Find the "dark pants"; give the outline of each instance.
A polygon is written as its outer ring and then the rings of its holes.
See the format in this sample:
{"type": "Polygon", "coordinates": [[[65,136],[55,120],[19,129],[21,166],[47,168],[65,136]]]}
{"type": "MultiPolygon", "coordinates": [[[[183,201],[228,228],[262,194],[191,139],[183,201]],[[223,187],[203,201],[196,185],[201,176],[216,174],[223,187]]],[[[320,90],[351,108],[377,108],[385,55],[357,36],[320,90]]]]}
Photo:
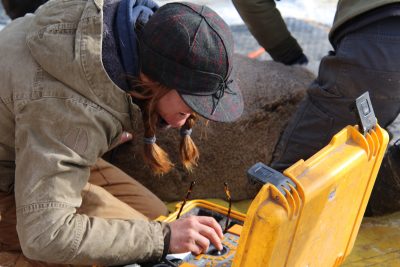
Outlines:
{"type": "Polygon", "coordinates": [[[356,125],[356,118],[349,108],[362,93],[369,91],[374,110],[380,125],[387,129],[392,140],[385,157],[372,194],[367,213],[371,215],[376,215],[400,210],[400,148],[394,146],[394,141],[399,139],[400,117],[400,17],[391,17],[370,24],[346,35],[337,45],[337,49],[321,60],[318,77],[309,88],[306,97],[285,130],[275,150],[272,166],[276,169],[282,171],[300,159],[307,159],[327,144],[334,135],[347,125],[356,125]]]}

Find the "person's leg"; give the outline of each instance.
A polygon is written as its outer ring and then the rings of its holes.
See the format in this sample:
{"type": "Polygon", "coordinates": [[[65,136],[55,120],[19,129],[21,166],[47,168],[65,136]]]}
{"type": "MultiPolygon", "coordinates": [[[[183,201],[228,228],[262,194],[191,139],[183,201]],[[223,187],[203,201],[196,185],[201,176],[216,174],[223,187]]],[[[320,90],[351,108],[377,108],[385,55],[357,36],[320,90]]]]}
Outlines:
{"type": "Polygon", "coordinates": [[[14,197],[14,193],[4,193],[0,192],[0,266],[16,266],[16,263],[21,254],[22,254],[16,229],[16,210],[14,197]]]}
{"type": "Polygon", "coordinates": [[[305,98],[300,104],[295,114],[290,120],[281,137],[275,149],[271,165],[272,167],[281,172],[301,159],[305,160],[312,156],[329,142],[332,136],[348,124],[355,124],[355,117],[350,112],[349,106],[355,99],[347,97],[341,97],[334,93],[332,89],[339,87],[337,79],[343,67],[342,62],[337,56],[332,53],[321,60],[318,78],[310,85],[305,98]]]}
{"type": "MultiPolygon", "coordinates": [[[[11,251],[20,250],[19,240],[16,229],[16,211],[14,195],[13,193],[4,193],[0,192],[0,251],[6,251],[4,250],[11,251]]],[[[0,264],[1,267],[1,261],[0,264]]]]}
{"type": "MultiPolygon", "coordinates": [[[[161,215],[166,215],[168,212],[164,203],[148,190],[119,169],[99,158],[96,164],[91,170],[89,182],[82,191],[82,203],[77,212],[83,214],[105,218],[132,219],[144,219],[142,220],[154,219],[161,215]]],[[[71,265],[49,264],[28,259],[22,254],[16,230],[16,212],[14,194],[0,193],[0,266],[33,267],[42,267],[55,266],[66,267],[71,265]]]]}
{"type": "MultiPolygon", "coordinates": [[[[356,124],[355,116],[349,108],[354,102],[356,98],[366,91],[369,91],[374,110],[380,125],[387,129],[390,133],[393,129],[388,128],[400,112],[400,55],[397,50],[400,45],[400,17],[393,17],[376,22],[348,35],[339,43],[336,54],[332,54],[322,59],[318,76],[307,92],[307,96],[286,128],[275,150],[272,166],[278,170],[282,171],[301,159],[306,160],[327,144],[334,135],[347,125],[352,125],[356,124]]],[[[396,165],[400,163],[387,165],[387,155],[382,165],[392,169],[384,175],[382,170],[378,175],[377,182],[371,197],[370,206],[382,200],[389,184],[392,185],[392,189],[400,195],[400,186],[393,182],[393,177],[386,177],[391,173],[395,173],[396,165]],[[376,190],[380,186],[384,186],[380,190],[376,190]]],[[[400,204],[391,201],[391,210],[378,204],[374,214],[381,214],[386,212],[400,209],[400,204]]]]}
{"type": "Polygon", "coordinates": [[[400,133],[400,115],[398,115],[396,119],[386,128],[391,138],[389,145],[379,171],[378,177],[374,186],[366,213],[367,216],[375,215],[382,215],[400,210],[400,133]]]}
{"type": "Polygon", "coordinates": [[[131,177],[118,168],[100,158],[92,168],[89,180],[89,184],[85,187],[83,194],[83,205],[78,211],[85,214],[107,218],[125,218],[127,219],[140,217],[144,218],[142,214],[150,219],[154,219],[162,215],[167,215],[168,211],[166,206],[162,201],[146,188],[131,177]]]}

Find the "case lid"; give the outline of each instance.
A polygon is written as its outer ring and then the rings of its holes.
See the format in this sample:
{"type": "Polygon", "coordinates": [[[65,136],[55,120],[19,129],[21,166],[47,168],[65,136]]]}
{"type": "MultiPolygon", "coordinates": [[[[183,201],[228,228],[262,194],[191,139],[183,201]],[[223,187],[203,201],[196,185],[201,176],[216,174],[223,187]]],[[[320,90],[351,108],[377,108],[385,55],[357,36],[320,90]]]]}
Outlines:
{"type": "MultiPolygon", "coordinates": [[[[233,266],[339,266],[352,249],[385,151],[388,143],[388,133],[376,124],[372,127],[368,126],[360,131],[358,126],[348,126],[333,137],[330,143],[316,154],[306,161],[302,160],[285,170],[283,174],[295,184],[285,182],[285,186],[281,186],[282,178],[276,183],[278,187],[271,183],[266,183],[262,188],[250,206],[241,235],[233,266]]],[[[373,121],[369,117],[367,121],[373,121]]]]}

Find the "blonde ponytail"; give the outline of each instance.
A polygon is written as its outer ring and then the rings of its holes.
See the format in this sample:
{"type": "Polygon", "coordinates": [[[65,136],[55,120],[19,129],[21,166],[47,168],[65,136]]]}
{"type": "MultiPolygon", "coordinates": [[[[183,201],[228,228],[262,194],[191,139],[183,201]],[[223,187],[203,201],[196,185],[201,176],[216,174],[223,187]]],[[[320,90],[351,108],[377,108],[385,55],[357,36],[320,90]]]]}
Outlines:
{"type": "Polygon", "coordinates": [[[142,114],[143,114],[144,134],[144,141],[143,154],[144,162],[152,169],[153,173],[158,174],[162,174],[167,173],[172,169],[173,165],[170,160],[168,154],[160,147],[156,143],[155,131],[158,118],[157,114],[154,112],[155,108],[155,101],[156,97],[152,97],[145,105],[145,109],[142,114]]]}
{"type": "Polygon", "coordinates": [[[196,117],[192,114],[187,120],[184,126],[183,125],[180,131],[182,139],[181,138],[180,147],[180,155],[181,161],[186,170],[191,171],[197,164],[199,157],[199,152],[197,147],[193,141],[191,137],[192,128],[194,125],[196,117]]]}

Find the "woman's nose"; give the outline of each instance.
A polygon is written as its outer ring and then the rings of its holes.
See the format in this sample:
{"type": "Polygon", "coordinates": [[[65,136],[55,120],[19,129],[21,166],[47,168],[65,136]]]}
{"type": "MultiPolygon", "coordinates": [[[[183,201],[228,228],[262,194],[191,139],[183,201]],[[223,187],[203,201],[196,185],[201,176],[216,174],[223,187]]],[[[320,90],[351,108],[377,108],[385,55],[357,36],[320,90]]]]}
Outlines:
{"type": "Polygon", "coordinates": [[[183,126],[186,122],[187,118],[191,115],[189,114],[185,114],[184,116],[177,114],[179,115],[175,116],[174,121],[171,123],[170,123],[173,128],[179,128],[183,126]]]}

